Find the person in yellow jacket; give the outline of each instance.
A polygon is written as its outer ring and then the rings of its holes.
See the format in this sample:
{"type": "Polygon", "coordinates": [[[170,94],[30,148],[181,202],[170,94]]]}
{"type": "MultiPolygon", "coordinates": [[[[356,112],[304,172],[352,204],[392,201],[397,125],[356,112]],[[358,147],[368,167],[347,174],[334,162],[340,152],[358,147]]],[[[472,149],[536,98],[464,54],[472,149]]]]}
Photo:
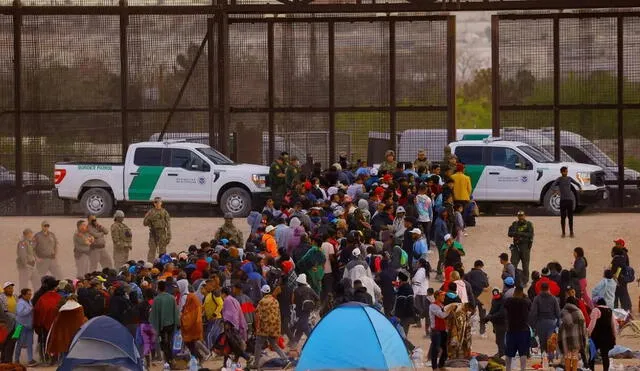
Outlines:
{"type": "Polygon", "coordinates": [[[205,317],[207,321],[211,321],[222,318],[222,314],[223,302],[219,291],[211,292],[206,295],[204,301],[204,307],[205,317]]]}
{"type": "Polygon", "coordinates": [[[464,166],[461,162],[456,165],[456,171],[451,177],[454,183],[453,186],[453,195],[455,203],[462,204],[464,208],[469,203],[472,192],[472,188],[471,181],[470,177],[464,173],[464,166]]]}

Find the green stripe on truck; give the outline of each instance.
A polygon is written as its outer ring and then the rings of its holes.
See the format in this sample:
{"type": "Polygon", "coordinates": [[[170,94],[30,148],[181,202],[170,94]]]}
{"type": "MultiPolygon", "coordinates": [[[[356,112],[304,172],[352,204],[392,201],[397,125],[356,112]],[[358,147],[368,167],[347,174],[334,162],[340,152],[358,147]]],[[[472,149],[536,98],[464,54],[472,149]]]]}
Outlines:
{"type": "Polygon", "coordinates": [[[128,192],[129,200],[138,201],[147,201],[151,199],[151,196],[165,167],[161,166],[141,166],[136,170],[139,174],[134,177],[129,187],[128,192]]]}
{"type": "Polygon", "coordinates": [[[465,165],[465,174],[469,176],[471,180],[472,191],[475,191],[476,185],[477,185],[479,180],[482,175],[485,168],[485,165],[465,165]]]}

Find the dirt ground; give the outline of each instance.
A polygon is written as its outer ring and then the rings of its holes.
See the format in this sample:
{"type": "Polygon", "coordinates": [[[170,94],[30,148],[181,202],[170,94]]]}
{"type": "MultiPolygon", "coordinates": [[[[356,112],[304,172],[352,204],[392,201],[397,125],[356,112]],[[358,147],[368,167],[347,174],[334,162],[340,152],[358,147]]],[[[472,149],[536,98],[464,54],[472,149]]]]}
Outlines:
{"type": "MultiPolygon", "coordinates": [[[[640,229],[637,224],[640,220],[640,214],[593,214],[576,217],[576,238],[561,239],[559,221],[556,217],[530,217],[535,229],[535,236],[532,254],[531,270],[539,269],[549,261],[556,260],[564,266],[571,266],[573,261],[572,248],[579,246],[584,248],[589,264],[588,269],[589,290],[599,281],[604,270],[610,264],[610,249],[615,238],[624,238],[630,251],[630,258],[637,271],[640,255],[640,229]]],[[[61,244],[60,261],[64,273],[71,278],[75,272],[72,238],[77,218],[69,217],[2,217],[0,221],[0,240],[4,244],[7,255],[0,263],[0,281],[17,280],[18,276],[15,261],[15,247],[23,228],[30,227],[35,231],[39,230],[41,221],[45,218],[51,225],[51,229],[57,236],[61,244]]],[[[492,286],[501,286],[500,279],[501,268],[498,257],[500,253],[507,252],[510,240],[507,236],[507,229],[513,219],[509,217],[482,217],[477,219],[477,226],[467,230],[468,235],[463,241],[467,254],[463,259],[465,266],[471,267],[476,259],[483,259],[492,286]]],[[[190,244],[198,244],[202,241],[211,239],[223,221],[221,218],[173,218],[172,223],[172,241],[169,247],[169,251],[180,251],[187,248],[190,244]]],[[[142,218],[132,218],[125,221],[133,230],[134,246],[131,256],[134,259],[145,259],[147,252],[147,230],[142,224],[142,218]]],[[[493,355],[496,351],[493,335],[490,331],[487,340],[474,335],[473,344],[473,351],[493,355]]],[[[423,337],[423,330],[411,328],[409,336],[412,342],[426,351],[430,342],[423,337]]],[[[640,289],[637,284],[630,284],[630,292],[634,306],[634,315],[638,315],[638,304],[640,289]]],[[[627,346],[634,350],[640,350],[640,339],[618,339],[619,344],[627,346]]],[[[236,223],[247,236],[248,226],[244,220],[238,219],[236,223]]],[[[220,362],[212,361],[204,365],[208,367],[220,367],[220,362]]],[[[112,221],[108,219],[102,219],[98,221],[108,227],[112,221]]],[[[629,363],[640,365],[640,359],[629,363]]],[[[108,249],[110,250],[111,243],[109,238],[108,249]]],[[[434,287],[439,284],[432,280],[434,287]]]]}

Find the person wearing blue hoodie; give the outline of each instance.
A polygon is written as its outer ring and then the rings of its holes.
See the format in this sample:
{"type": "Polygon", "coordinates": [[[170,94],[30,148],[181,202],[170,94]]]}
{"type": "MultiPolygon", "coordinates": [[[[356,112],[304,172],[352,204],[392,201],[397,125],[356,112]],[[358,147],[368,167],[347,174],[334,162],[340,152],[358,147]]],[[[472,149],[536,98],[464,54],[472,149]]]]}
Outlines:
{"type": "Polygon", "coordinates": [[[247,281],[244,289],[244,293],[251,298],[255,305],[259,302],[262,297],[260,290],[261,287],[267,284],[266,280],[265,280],[261,274],[257,272],[256,264],[250,261],[241,266],[241,270],[246,273],[247,277],[247,281]]]}
{"type": "Polygon", "coordinates": [[[23,327],[15,348],[15,362],[20,364],[20,358],[23,347],[27,349],[27,367],[35,367],[38,363],[33,359],[33,307],[30,301],[32,297],[32,291],[27,288],[21,290],[21,294],[18,299],[16,315],[16,322],[23,327]]]}

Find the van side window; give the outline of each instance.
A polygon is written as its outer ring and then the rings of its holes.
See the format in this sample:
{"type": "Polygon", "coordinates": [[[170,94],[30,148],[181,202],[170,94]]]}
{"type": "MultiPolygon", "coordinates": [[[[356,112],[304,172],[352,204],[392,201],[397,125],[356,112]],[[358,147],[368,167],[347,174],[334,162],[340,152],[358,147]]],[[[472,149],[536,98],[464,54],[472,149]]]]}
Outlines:
{"type": "Polygon", "coordinates": [[[531,167],[530,163],[525,158],[521,156],[514,150],[510,148],[500,147],[490,147],[490,165],[495,166],[502,166],[511,169],[522,169],[531,167]]]}
{"type": "Polygon", "coordinates": [[[575,162],[588,164],[595,165],[595,163],[581,150],[574,146],[562,146],[562,148],[575,162]]]}
{"type": "Polygon", "coordinates": [[[134,156],[134,165],[141,166],[162,166],[162,156],[163,148],[147,148],[141,147],[136,149],[134,156]]]}
{"type": "Polygon", "coordinates": [[[460,146],[455,148],[455,154],[460,162],[466,165],[476,165],[483,164],[483,146],[460,146]]]}

